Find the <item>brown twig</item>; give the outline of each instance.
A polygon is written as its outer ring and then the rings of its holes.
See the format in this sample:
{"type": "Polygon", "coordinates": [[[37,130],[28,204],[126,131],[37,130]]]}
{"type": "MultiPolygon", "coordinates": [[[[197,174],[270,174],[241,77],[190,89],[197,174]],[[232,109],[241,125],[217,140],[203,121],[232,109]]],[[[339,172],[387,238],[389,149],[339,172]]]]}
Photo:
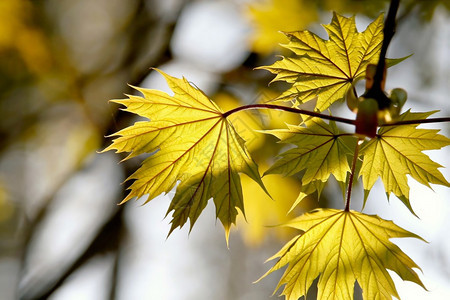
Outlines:
{"type": "Polygon", "coordinates": [[[350,209],[350,205],[352,189],[353,182],[356,165],[358,157],[358,154],[361,143],[364,140],[362,139],[358,139],[355,149],[352,162],[352,166],[350,175],[349,180],[347,192],[346,202],[345,207],[345,211],[347,211],[347,213],[350,209]]]}

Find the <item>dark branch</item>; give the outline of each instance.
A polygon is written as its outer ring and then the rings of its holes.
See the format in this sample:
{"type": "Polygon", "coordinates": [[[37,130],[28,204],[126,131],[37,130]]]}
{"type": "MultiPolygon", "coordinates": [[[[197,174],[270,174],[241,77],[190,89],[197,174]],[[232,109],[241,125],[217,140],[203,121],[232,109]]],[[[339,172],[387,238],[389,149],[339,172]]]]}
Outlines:
{"type": "Polygon", "coordinates": [[[381,83],[383,79],[383,75],[385,67],[385,61],[388,47],[395,33],[396,29],[396,20],[395,20],[400,0],[392,0],[389,8],[388,15],[386,19],[383,31],[384,37],[382,47],[380,52],[380,56],[375,75],[374,80],[374,86],[381,88],[381,83]]]}
{"type": "Polygon", "coordinates": [[[371,98],[377,100],[379,109],[383,109],[389,107],[391,100],[387,97],[382,88],[382,83],[384,78],[384,74],[386,66],[385,61],[388,47],[395,33],[396,24],[395,20],[399,5],[400,0],[392,0],[390,4],[389,11],[385,21],[383,32],[384,36],[379,59],[377,66],[373,84],[371,88],[363,95],[366,98],[371,98]]]}

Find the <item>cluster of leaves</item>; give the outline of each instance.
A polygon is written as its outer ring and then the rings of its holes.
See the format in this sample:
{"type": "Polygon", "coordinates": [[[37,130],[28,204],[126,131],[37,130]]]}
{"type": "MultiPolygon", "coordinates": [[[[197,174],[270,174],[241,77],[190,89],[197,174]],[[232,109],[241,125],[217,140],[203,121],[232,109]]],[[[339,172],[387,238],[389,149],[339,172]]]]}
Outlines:
{"type": "MultiPolygon", "coordinates": [[[[280,258],[269,273],[289,264],[278,286],[285,285],[283,293],[289,299],[297,299],[306,294],[313,281],[319,276],[318,297],[330,299],[352,299],[355,280],[362,287],[364,299],[390,299],[398,295],[387,269],[394,271],[402,278],[423,286],[416,272],[417,265],[388,239],[403,237],[419,237],[384,219],[349,210],[350,192],[354,178],[362,177],[366,198],[378,177],[383,181],[387,195],[394,193],[411,210],[406,174],[426,185],[433,184],[450,185],[438,169],[440,165],[432,161],[423,151],[441,148],[450,144],[450,139],[438,134],[438,130],[418,129],[418,124],[433,113],[413,113],[407,110],[389,123],[381,123],[375,136],[371,138],[341,131],[335,121],[344,120],[317,113],[329,109],[335,102],[344,100],[348,90],[353,88],[354,83],[364,77],[367,66],[378,63],[383,36],[383,16],[379,16],[364,32],[357,32],[354,19],[334,14],[331,24],[324,26],[330,38],[325,40],[308,31],[285,33],[290,42],[284,46],[296,55],[291,58],[285,58],[268,67],[262,67],[276,74],[275,78],[293,85],[274,102],[290,101],[294,107],[284,107],[288,111],[301,113],[305,118],[301,124],[288,125],[286,129],[264,131],[295,147],[281,153],[280,157],[264,174],[301,175],[302,189],[294,207],[307,195],[320,193],[332,174],[341,184],[344,193],[348,187],[347,205],[345,210],[320,209],[303,215],[289,222],[287,226],[300,230],[300,234],[289,242],[274,258],[280,258]],[[314,113],[298,109],[299,105],[313,99],[317,100],[314,113]],[[362,161],[361,168],[355,168],[357,161],[362,161]],[[326,122],[318,117],[332,120],[326,122]]],[[[117,138],[104,151],[113,150],[130,153],[125,160],[144,153],[152,153],[131,177],[130,193],[122,202],[149,194],[146,202],[177,187],[167,214],[172,213],[172,231],[189,221],[191,229],[209,200],[213,198],[217,218],[223,223],[228,241],[230,226],[235,223],[239,209],[245,216],[241,179],[239,173],[244,173],[252,179],[267,193],[256,164],[230,120],[230,116],[245,109],[264,108],[284,109],[282,106],[269,104],[251,105],[224,112],[198,88],[192,86],[185,78],[179,79],[159,71],[163,75],[174,94],[172,96],[157,90],[136,88],[144,96],[131,96],[127,99],[113,101],[125,106],[127,111],[149,119],[137,123],[116,133],[117,138]]],[[[400,59],[387,61],[388,66],[398,63],[400,59]]],[[[349,124],[358,125],[352,120],[347,120],[349,124]]]]}

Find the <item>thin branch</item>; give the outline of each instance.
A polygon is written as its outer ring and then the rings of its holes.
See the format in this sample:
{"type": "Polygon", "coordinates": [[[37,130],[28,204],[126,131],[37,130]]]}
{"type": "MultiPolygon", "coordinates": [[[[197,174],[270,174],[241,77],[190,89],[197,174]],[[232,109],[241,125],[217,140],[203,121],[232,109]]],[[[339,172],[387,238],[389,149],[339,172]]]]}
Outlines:
{"type": "Polygon", "coordinates": [[[356,163],[358,158],[358,154],[360,146],[363,140],[364,139],[358,139],[355,149],[353,158],[351,172],[350,174],[348,186],[347,193],[345,208],[345,212],[346,210],[348,212],[350,208],[350,203],[352,188],[355,170],[356,168],[356,163]]]}
{"type": "Polygon", "coordinates": [[[267,104],[253,104],[249,105],[244,105],[228,111],[223,114],[224,119],[230,115],[243,110],[260,109],[267,109],[280,110],[289,112],[293,113],[302,114],[314,117],[317,117],[338,122],[354,125],[356,124],[355,120],[344,118],[328,115],[323,114],[306,110],[289,107],[279,105],[267,104]]]}
{"type": "MultiPolygon", "coordinates": [[[[118,242],[117,248],[114,252],[114,258],[113,267],[111,272],[109,292],[109,296],[108,299],[113,300],[117,299],[117,293],[120,280],[120,273],[121,271],[120,267],[122,256],[122,243],[123,243],[122,239],[123,233],[119,231],[119,244],[118,242]]],[[[123,227],[122,230],[124,230],[123,227]]]]}
{"type": "Polygon", "coordinates": [[[382,109],[389,107],[391,100],[387,97],[382,88],[382,83],[384,79],[385,68],[386,66],[385,62],[387,50],[390,43],[395,33],[396,22],[395,20],[399,5],[400,0],[392,0],[389,9],[388,14],[386,18],[385,23],[383,30],[384,36],[379,59],[376,70],[372,87],[363,95],[366,98],[371,98],[377,100],[379,108],[382,109]]]}
{"type": "Polygon", "coordinates": [[[47,299],[65,282],[67,278],[92,258],[99,254],[106,253],[116,252],[119,247],[121,237],[121,233],[123,226],[123,222],[122,218],[123,214],[124,206],[119,206],[116,211],[102,227],[91,243],[79,257],[58,277],[56,281],[50,283],[46,286],[37,286],[32,283],[22,289],[22,295],[18,298],[22,300],[27,300],[31,299],[36,300],[47,299]]]}

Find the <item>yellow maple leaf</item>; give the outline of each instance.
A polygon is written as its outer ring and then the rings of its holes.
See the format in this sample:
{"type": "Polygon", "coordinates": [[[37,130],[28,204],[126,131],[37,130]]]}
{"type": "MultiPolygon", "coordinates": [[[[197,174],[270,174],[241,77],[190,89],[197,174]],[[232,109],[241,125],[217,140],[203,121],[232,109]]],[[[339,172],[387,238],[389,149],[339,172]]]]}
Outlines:
{"type": "Polygon", "coordinates": [[[399,227],[392,222],[384,220],[377,216],[364,214],[353,211],[344,211],[332,209],[318,209],[300,216],[286,225],[304,232],[294,238],[269,260],[278,258],[277,262],[260,280],[270,273],[288,265],[276,289],[285,284],[282,294],[286,296],[286,300],[296,300],[300,297],[306,295],[314,280],[319,277],[317,299],[353,299],[355,280],[361,286],[363,293],[363,299],[370,300],[392,299],[392,296],[399,297],[391,277],[386,269],[394,271],[404,280],[411,281],[425,288],[414,269],[419,267],[411,259],[394,244],[390,242],[390,238],[399,238],[408,237],[421,238],[416,235],[399,227]]]}
{"type": "MultiPolygon", "coordinates": [[[[383,38],[383,15],[381,15],[362,32],[357,31],[354,17],[346,18],[334,12],[331,24],[323,25],[329,36],[329,40],[325,40],[307,30],[295,32],[284,33],[289,39],[289,43],[283,46],[296,54],[293,58],[286,57],[270,66],[262,67],[277,75],[273,81],[285,81],[294,85],[276,99],[282,101],[295,100],[300,104],[317,98],[316,110],[323,111],[333,103],[344,98],[347,89],[351,87],[352,83],[363,77],[367,64],[377,64],[383,38]]],[[[403,59],[389,61],[388,66],[399,62],[403,59]]]]}
{"type": "Polygon", "coordinates": [[[141,167],[126,180],[135,180],[129,188],[130,192],[122,203],[132,198],[150,194],[146,202],[163,193],[167,193],[173,189],[178,181],[180,181],[168,210],[168,214],[173,211],[171,232],[177,227],[182,227],[189,218],[191,229],[210,198],[213,198],[216,208],[216,215],[224,226],[227,239],[231,224],[235,223],[238,208],[244,214],[244,208],[241,183],[239,173],[244,173],[257,182],[265,190],[255,163],[250,157],[242,139],[227,118],[223,116],[223,111],[200,90],[190,85],[186,79],[178,79],[159,71],[165,78],[174,95],[170,96],[162,91],[137,88],[145,97],[129,96],[129,99],[112,101],[126,106],[125,110],[149,119],[149,121],[139,122],[114,134],[117,138],[104,151],[114,149],[118,152],[130,152],[126,159],[145,153],[155,153],[144,161],[141,167]]]}
{"type": "MultiPolygon", "coordinates": [[[[363,146],[360,153],[363,157],[363,161],[360,172],[363,182],[366,198],[369,192],[378,178],[381,177],[387,195],[393,193],[402,200],[407,207],[412,211],[409,201],[409,187],[407,181],[407,174],[419,182],[429,187],[429,183],[438,184],[446,186],[450,185],[438,169],[442,166],[432,160],[425,154],[421,151],[439,149],[450,144],[450,139],[442,135],[438,134],[439,130],[427,129],[417,129],[418,124],[410,124],[408,125],[386,126],[380,128],[376,137],[372,139],[363,146]]],[[[425,119],[435,112],[423,113],[412,113],[408,111],[398,117],[397,121],[416,120],[425,119]]]]}

